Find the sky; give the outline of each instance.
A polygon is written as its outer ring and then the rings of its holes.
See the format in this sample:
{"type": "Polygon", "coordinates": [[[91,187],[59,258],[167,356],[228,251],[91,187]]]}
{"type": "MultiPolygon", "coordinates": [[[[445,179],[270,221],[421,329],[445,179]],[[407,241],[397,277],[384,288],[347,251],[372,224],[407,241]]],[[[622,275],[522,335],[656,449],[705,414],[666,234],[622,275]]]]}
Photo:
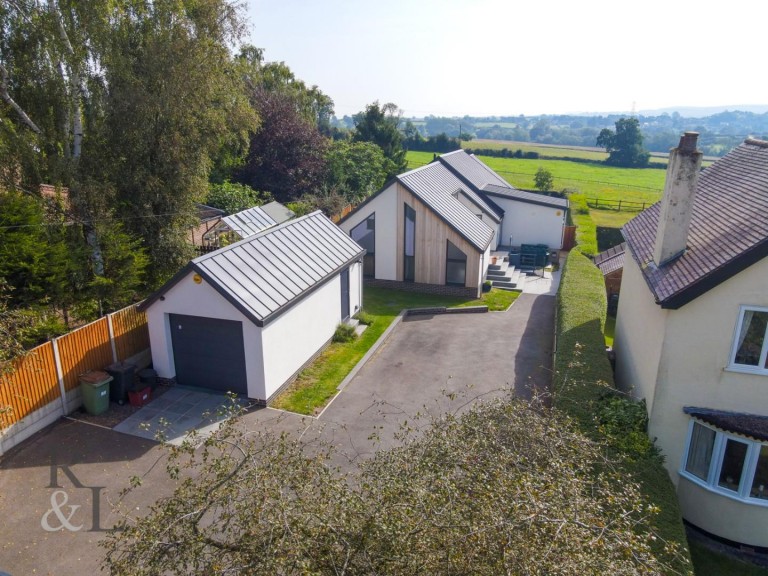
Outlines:
{"type": "Polygon", "coordinates": [[[714,4],[688,0],[644,0],[638,3],[619,0],[287,0],[246,0],[250,43],[265,50],[266,61],[284,61],[301,80],[320,89],[334,100],[336,116],[352,115],[374,101],[396,103],[406,116],[487,116],[640,111],[679,106],[712,106],[768,103],[768,76],[765,72],[761,36],[751,37],[750,30],[760,30],[762,4],[737,0],[714,4]]]}

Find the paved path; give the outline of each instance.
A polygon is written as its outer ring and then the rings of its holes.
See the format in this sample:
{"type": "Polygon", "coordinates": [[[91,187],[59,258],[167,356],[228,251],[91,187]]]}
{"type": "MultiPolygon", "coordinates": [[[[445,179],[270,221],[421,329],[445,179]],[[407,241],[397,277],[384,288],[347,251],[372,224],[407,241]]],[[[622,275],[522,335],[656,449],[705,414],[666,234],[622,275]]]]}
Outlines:
{"type": "MultiPolygon", "coordinates": [[[[460,410],[472,398],[502,396],[512,392],[527,399],[533,391],[548,388],[550,380],[555,298],[547,295],[522,294],[509,311],[498,313],[412,317],[396,327],[390,338],[317,420],[264,408],[246,415],[243,420],[249,427],[301,434],[308,440],[318,436],[338,446],[338,464],[353,467],[356,459],[370,456],[376,449],[391,446],[403,419],[412,420],[419,410],[434,415],[447,410],[460,410]],[[374,442],[369,438],[375,430],[381,440],[374,442]],[[440,392],[457,393],[450,397],[440,392]]],[[[101,550],[96,543],[105,535],[97,529],[112,527],[116,518],[109,507],[132,475],[142,476],[143,483],[126,504],[138,514],[173,488],[164,472],[164,452],[155,442],[82,423],[62,419],[0,459],[0,569],[14,576],[24,574],[53,574],[61,576],[99,573],[101,550]],[[42,520],[53,505],[56,490],[64,490],[69,499],[62,512],[68,514],[73,506],[81,506],[72,512],[71,525],[81,530],[44,531],[42,520]],[[52,483],[52,463],[69,467],[57,469],[52,483]],[[98,518],[94,518],[94,501],[98,502],[98,518]]],[[[50,528],[63,524],[56,515],[48,514],[50,528]]]]}

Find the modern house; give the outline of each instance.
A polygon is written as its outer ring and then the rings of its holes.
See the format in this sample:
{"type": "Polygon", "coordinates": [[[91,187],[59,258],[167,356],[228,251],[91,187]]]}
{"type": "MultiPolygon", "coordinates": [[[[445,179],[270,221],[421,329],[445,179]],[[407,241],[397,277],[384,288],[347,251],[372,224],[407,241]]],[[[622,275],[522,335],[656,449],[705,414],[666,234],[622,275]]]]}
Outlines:
{"type": "Polygon", "coordinates": [[[479,295],[494,250],[508,250],[510,239],[520,244],[546,244],[555,250],[561,247],[568,200],[516,190],[477,158],[460,150],[439,157],[432,163],[397,176],[340,221],[339,226],[366,249],[364,274],[371,282],[387,286],[474,297],[479,295]]]}
{"type": "Polygon", "coordinates": [[[768,549],[768,258],[768,142],[750,139],[700,173],[701,153],[696,150],[697,133],[685,133],[676,149],[671,150],[663,200],[627,223],[623,230],[627,246],[615,338],[617,384],[646,402],[649,418],[649,436],[657,439],[678,494],[683,516],[688,523],[721,539],[755,549],[768,549]]]}
{"type": "Polygon", "coordinates": [[[179,384],[239,393],[266,403],[298,374],[330,341],[337,326],[359,310],[362,302],[362,261],[365,250],[318,211],[289,221],[193,260],[140,306],[147,314],[153,365],[159,376],[176,379],[179,384]]]}

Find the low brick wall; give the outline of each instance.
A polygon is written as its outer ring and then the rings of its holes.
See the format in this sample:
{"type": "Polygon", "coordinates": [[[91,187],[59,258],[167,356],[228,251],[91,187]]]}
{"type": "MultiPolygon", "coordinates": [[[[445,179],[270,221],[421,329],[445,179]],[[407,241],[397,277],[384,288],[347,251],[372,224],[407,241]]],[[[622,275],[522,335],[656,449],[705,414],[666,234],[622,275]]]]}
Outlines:
{"type": "Polygon", "coordinates": [[[411,292],[470,298],[474,299],[479,297],[478,289],[455,286],[439,285],[409,282],[402,282],[396,281],[365,278],[363,285],[411,292]]]}

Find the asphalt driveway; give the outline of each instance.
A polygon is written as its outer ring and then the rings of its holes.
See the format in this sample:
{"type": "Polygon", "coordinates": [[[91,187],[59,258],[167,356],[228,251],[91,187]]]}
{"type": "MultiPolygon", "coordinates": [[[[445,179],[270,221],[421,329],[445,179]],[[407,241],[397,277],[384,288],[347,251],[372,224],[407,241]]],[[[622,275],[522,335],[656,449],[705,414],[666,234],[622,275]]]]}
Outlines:
{"type": "MultiPolygon", "coordinates": [[[[406,317],[379,350],[316,420],[271,409],[257,410],[243,416],[243,422],[254,429],[285,431],[310,439],[320,437],[337,446],[340,466],[349,466],[379,449],[393,445],[395,433],[404,419],[418,427],[427,421],[414,419],[418,412],[435,415],[448,410],[460,410],[474,399],[515,394],[525,398],[550,388],[555,298],[547,295],[522,294],[508,312],[406,317]],[[379,440],[370,440],[374,430],[379,440]]],[[[116,520],[110,505],[134,475],[142,477],[142,486],[124,503],[137,514],[174,488],[164,471],[164,450],[155,442],[80,422],[61,420],[0,458],[0,569],[14,576],[24,574],[80,575],[98,573],[102,552],[97,543],[116,520]]]]}

